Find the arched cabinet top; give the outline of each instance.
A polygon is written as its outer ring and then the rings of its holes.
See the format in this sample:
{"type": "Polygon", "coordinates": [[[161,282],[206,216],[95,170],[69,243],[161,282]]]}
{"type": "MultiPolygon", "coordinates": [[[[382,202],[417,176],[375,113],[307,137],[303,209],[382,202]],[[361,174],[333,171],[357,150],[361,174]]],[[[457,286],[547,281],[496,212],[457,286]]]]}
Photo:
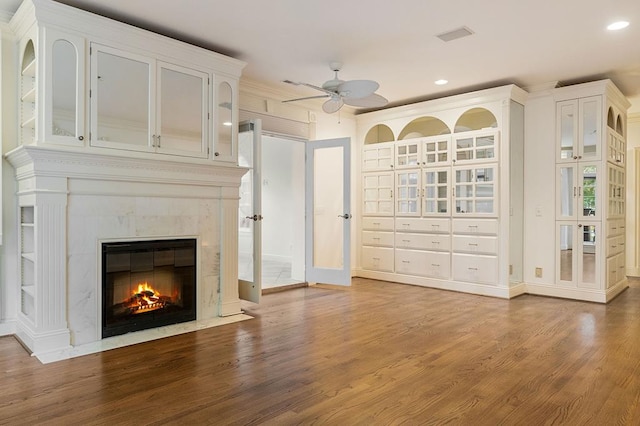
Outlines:
{"type": "Polygon", "coordinates": [[[441,135],[445,134],[449,134],[452,132],[449,128],[443,121],[438,118],[430,116],[423,116],[415,119],[408,123],[399,134],[398,140],[441,135]]]}
{"type": "Polygon", "coordinates": [[[617,115],[616,124],[615,130],[621,135],[624,136],[624,127],[621,115],[617,115]]]}
{"type": "Polygon", "coordinates": [[[28,40],[28,42],[26,43],[22,58],[21,69],[23,75],[35,75],[35,68],[31,70],[30,69],[35,63],[36,58],[34,45],[32,40],[28,40]]]}
{"type": "Polygon", "coordinates": [[[393,132],[389,126],[382,124],[378,124],[374,126],[367,132],[364,143],[367,144],[373,144],[386,142],[390,142],[395,140],[393,132]]]}
{"type": "Polygon", "coordinates": [[[615,129],[615,121],[613,109],[614,108],[610,107],[608,108],[607,119],[607,124],[609,128],[614,129],[615,129]]]}
{"type": "Polygon", "coordinates": [[[491,128],[497,128],[498,126],[496,117],[492,112],[484,108],[477,107],[468,110],[463,113],[457,121],[454,128],[454,133],[491,128]]]}

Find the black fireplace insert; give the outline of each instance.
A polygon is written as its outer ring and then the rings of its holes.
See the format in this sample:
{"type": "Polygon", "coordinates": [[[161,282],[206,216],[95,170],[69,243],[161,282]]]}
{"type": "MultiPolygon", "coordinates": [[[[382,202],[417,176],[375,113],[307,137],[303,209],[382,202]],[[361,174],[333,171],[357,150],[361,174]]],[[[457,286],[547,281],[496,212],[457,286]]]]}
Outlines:
{"type": "Polygon", "coordinates": [[[103,338],[151,328],[195,320],[196,314],[196,239],[174,239],[164,240],[102,243],[102,334],[103,338]]]}

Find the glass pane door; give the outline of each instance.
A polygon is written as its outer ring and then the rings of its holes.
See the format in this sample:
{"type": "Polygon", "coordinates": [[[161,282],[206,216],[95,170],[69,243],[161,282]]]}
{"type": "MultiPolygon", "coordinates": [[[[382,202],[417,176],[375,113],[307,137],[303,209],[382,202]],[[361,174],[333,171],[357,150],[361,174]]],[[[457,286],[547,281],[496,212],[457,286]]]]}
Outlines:
{"type": "Polygon", "coordinates": [[[307,281],[312,282],[345,285],[350,285],[350,223],[351,219],[350,204],[350,138],[308,142],[307,147],[307,165],[306,194],[307,204],[306,249],[307,281]]]}
{"type": "Polygon", "coordinates": [[[261,246],[262,221],[261,208],[261,172],[260,149],[261,126],[260,119],[240,123],[240,131],[238,135],[239,146],[238,159],[239,166],[250,168],[242,178],[240,189],[238,227],[238,265],[239,295],[241,299],[259,303],[262,291],[261,276],[262,272],[261,263],[262,259],[261,246]]]}

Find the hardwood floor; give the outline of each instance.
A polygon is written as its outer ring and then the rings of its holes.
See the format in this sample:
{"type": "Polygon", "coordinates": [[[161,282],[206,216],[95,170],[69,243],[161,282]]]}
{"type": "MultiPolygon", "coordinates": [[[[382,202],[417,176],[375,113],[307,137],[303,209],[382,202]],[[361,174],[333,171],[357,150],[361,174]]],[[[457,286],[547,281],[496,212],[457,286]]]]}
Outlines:
{"type": "Polygon", "coordinates": [[[0,338],[0,424],[235,424],[319,424],[354,425],[402,424],[537,425],[545,424],[640,425],[640,281],[607,305],[524,295],[510,301],[355,278],[352,289],[318,285],[264,296],[262,305],[245,307],[255,319],[46,365],[29,356],[13,337],[0,338]]]}

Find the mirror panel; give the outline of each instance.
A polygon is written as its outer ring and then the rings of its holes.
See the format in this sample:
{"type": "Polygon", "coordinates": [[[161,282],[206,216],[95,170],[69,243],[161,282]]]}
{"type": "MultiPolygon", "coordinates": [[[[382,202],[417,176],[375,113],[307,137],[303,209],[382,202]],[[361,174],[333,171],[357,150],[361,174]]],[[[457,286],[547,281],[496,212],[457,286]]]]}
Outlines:
{"type": "Polygon", "coordinates": [[[573,281],[573,233],[574,225],[560,225],[559,232],[560,243],[559,247],[560,253],[559,252],[560,260],[560,280],[565,281],[573,281]]]}
{"type": "Polygon", "coordinates": [[[575,104],[562,104],[560,107],[560,159],[569,159],[574,157],[574,138],[576,129],[574,124],[575,104]]]}
{"type": "Polygon", "coordinates": [[[204,91],[204,81],[202,77],[163,67],[161,73],[160,123],[161,147],[165,149],[173,149],[200,153],[203,149],[204,91]]]}
{"type": "Polygon", "coordinates": [[[150,102],[150,90],[149,85],[150,67],[149,63],[136,60],[101,51],[97,51],[97,133],[94,137],[99,141],[111,141],[119,143],[140,146],[148,146],[149,142],[150,114],[149,108],[150,102]]]}

